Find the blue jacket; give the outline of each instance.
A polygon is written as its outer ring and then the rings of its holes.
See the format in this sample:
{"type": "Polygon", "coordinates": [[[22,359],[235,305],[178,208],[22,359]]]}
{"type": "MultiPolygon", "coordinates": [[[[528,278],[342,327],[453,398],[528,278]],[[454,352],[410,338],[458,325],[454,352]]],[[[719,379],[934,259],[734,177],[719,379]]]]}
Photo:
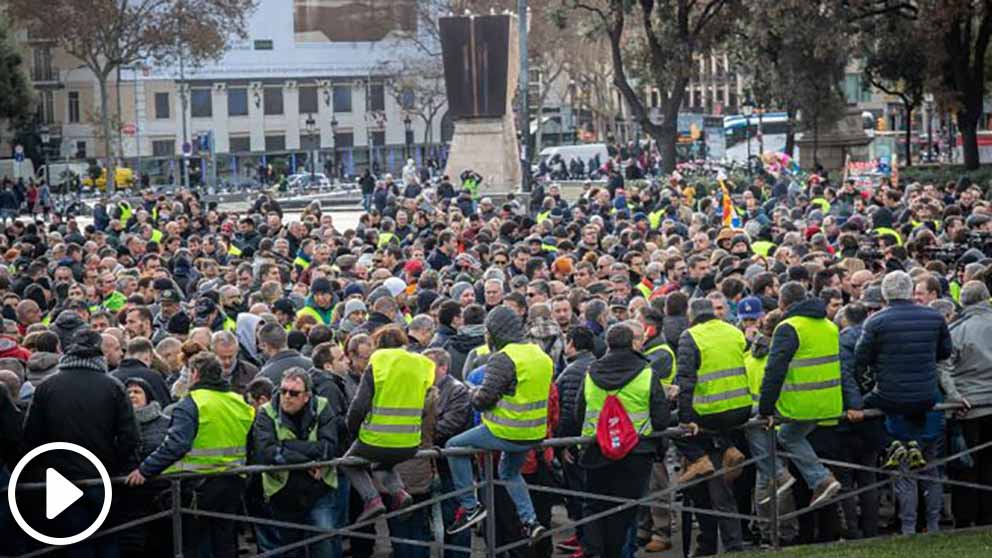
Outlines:
{"type": "Polygon", "coordinates": [[[948,328],[941,314],[935,310],[914,303],[908,300],[893,300],[888,307],[865,320],[862,334],[855,348],[854,372],[856,377],[863,378],[870,372],[875,384],[873,393],[869,394],[870,406],[878,407],[887,412],[912,413],[933,405],[940,399],[936,362],[951,357],[952,343],[948,328]]]}

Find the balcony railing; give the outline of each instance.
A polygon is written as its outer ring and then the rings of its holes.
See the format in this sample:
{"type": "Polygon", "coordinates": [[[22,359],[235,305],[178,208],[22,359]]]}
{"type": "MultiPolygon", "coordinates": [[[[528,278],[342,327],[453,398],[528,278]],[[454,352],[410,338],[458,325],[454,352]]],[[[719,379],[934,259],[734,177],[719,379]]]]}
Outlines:
{"type": "Polygon", "coordinates": [[[33,68],[31,74],[33,82],[38,83],[60,83],[60,74],[58,69],[48,66],[38,66],[33,68]]]}

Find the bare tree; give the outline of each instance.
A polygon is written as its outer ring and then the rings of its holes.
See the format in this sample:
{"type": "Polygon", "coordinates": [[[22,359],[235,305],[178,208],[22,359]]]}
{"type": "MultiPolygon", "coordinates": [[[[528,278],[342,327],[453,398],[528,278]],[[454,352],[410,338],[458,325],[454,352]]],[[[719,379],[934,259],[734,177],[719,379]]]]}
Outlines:
{"type": "Polygon", "coordinates": [[[111,75],[119,68],[152,58],[169,58],[179,44],[191,58],[200,60],[214,58],[224,52],[229,37],[244,36],[247,19],[256,6],[256,0],[60,0],[56,2],[43,2],[36,0],[8,0],[12,13],[26,24],[32,33],[52,40],[92,72],[98,83],[100,103],[100,133],[105,149],[109,191],[114,188],[115,164],[113,153],[108,84],[111,75]]]}

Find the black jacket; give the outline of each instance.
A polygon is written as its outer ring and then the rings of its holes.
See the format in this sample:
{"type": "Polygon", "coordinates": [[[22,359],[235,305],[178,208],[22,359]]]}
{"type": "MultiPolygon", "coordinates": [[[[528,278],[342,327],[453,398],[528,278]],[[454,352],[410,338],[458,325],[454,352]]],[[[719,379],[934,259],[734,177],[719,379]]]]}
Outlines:
{"type": "Polygon", "coordinates": [[[438,391],[438,396],[435,409],[436,417],[434,432],[434,445],[443,447],[450,438],[465,431],[471,426],[472,416],[471,398],[469,388],[449,374],[434,385],[438,391]]]}
{"type": "Polygon", "coordinates": [[[169,422],[169,418],[162,414],[161,407],[157,401],[153,401],[139,409],[135,410],[135,415],[138,421],[140,431],[141,441],[139,452],[139,459],[143,459],[151,454],[164,440],[168,430],[169,422]]]}
{"type": "MultiPolygon", "coordinates": [[[[775,329],[771,342],[762,385],[759,403],[759,414],[766,416],[773,416],[792,357],[799,348],[799,338],[794,328],[790,324],[782,323],[775,329]]],[[[826,318],[826,311],[824,303],[819,299],[810,298],[796,303],[789,307],[782,320],[798,316],[820,319],[826,318]]]]}
{"type": "Polygon", "coordinates": [[[895,300],[890,302],[888,307],[872,316],[864,322],[862,334],[856,346],[854,372],[856,377],[864,377],[866,369],[870,369],[875,381],[875,390],[877,398],[889,412],[899,412],[899,408],[908,409],[909,414],[937,402],[940,397],[936,362],[951,357],[953,347],[949,330],[941,314],[933,309],[918,305],[908,300],[895,300]]]}
{"type": "MultiPolygon", "coordinates": [[[[24,448],[29,449],[51,442],[69,442],[87,448],[102,462],[112,476],[129,472],[137,462],[137,453],[140,443],[139,428],[132,408],[121,382],[108,375],[104,358],[83,358],[67,355],[60,360],[60,371],[48,378],[35,390],[24,428],[24,448]]],[[[39,472],[52,466],[69,479],[93,478],[95,472],[91,464],[81,456],[64,452],[42,454],[33,464],[39,472]]]]}
{"type": "Polygon", "coordinates": [[[590,367],[596,360],[591,351],[582,351],[574,356],[556,380],[556,385],[559,393],[560,409],[560,419],[556,435],[560,437],[578,436],[581,432],[581,422],[575,420],[575,404],[583,387],[586,375],[590,367]]]}
{"type": "MultiPolygon", "coordinates": [[[[591,364],[588,374],[594,384],[604,390],[619,390],[639,375],[649,363],[648,359],[638,352],[630,349],[608,351],[605,356],[591,364]]],[[[669,421],[669,404],[665,390],[661,383],[661,378],[656,372],[652,371],[650,399],[650,417],[652,429],[657,432],[667,428],[669,421]]],[[[608,465],[613,462],[604,458],[600,452],[598,445],[592,444],[583,453],[579,463],[586,468],[593,469],[608,465]]],[[[580,428],[585,419],[586,407],[585,388],[579,390],[576,397],[573,418],[580,428]]],[[[654,454],[661,439],[643,439],[631,452],[641,454],[654,454]]]]}
{"type": "Polygon", "coordinates": [[[442,347],[448,352],[451,360],[449,371],[454,374],[457,379],[464,379],[463,370],[466,359],[469,353],[474,349],[485,344],[485,339],[484,326],[480,325],[474,326],[466,326],[460,329],[456,335],[449,337],[442,347]]]}
{"type": "MultiPolygon", "coordinates": [[[[337,455],[340,416],[329,403],[318,416],[317,410],[319,396],[313,398],[295,415],[287,415],[280,407],[280,396],[278,392],[268,405],[277,410],[278,421],[294,433],[296,440],[279,440],[276,430],[276,424],[265,410],[261,409],[256,413],[252,431],[252,463],[266,465],[287,465],[329,460],[337,455]],[[309,441],[308,437],[316,429],[317,441],[309,441]]],[[[313,479],[306,470],[295,470],[290,473],[286,486],[271,498],[272,507],[281,511],[308,511],[314,501],[330,489],[322,480],[313,479]]]]}
{"type": "Polygon", "coordinates": [[[121,362],[117,369],[109,374],[123,383],[128,379],[134,377],[139,378],[148,383],[151,391],[150,395],[152,401],[157,401],[162,408],[171,404],[172,400],[169,388],[163,376],[159,373],[152,370],[146,366],[139,360],[131,358],[125,358],[121,362]]]}
{"type": "Polygon", "coordinates": [[[267,360],[265,364],[259,371],[258,375],[266,377],[273,382],[273,386],[278,386],[281,382],[283,373],[292,368],[297,367],[301,368],[305,371],[309,370],[313,365],[311,360],[301,355],[298,351],[290,349],[285,349],[277,353],[267,360]]]}
{"type": "Polygon", "coordinates": [[[6,466],[8,470],[12,470],[19,459],[22,439],[23,419],[23,414],[9,394],[6,389],[0,389],[0,467],[6,466]]]}
{"type": "Polygon", "coordinates": [[[367,321],[356,328],[352,333],[365,333],[370,335],[380,328],[386,326],[394,324],[394,320],[383,314],[376,312],[371,312],[368,317],[367,321]]]}

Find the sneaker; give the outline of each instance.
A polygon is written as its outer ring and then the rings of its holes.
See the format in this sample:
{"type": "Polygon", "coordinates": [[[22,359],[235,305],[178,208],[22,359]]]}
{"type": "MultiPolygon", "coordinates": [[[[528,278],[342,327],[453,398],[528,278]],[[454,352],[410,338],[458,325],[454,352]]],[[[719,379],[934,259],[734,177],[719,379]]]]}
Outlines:
{"type": "Polygon", "coordinates": [[[735,469],[732,469],[747,459],[736,447],[732,446],[723,453],[722,460],[722,466],[726,471],[723,477],[727,483],[732,483],[743,474],[744,468],[740,467],[735,469]]]}
{"type": "Polygon", "coordinates": [[[712,462],[709,457],[704,455],[704,456],[688,465],[685,470],[679,478],[679,483],[686,483],[698,477],[712,475],[715,471],[715,469],[712,462]]]}
{"type": "Polygon", "coordinates": [[[362,512],[356,519],[356,523],[362,523],[384,514],[387,511],[381,497],[377,496],[374,498],[366,502],[362,512]]]}
{"type": "Polygon", "coordinates": [[[882,468],[891,470],[898,469],[907,455],[907,451],[904,445],[899,440],[894,440],[887,449],[885,461],[882,466],[882,468]]]}
{"type": "Polygon", "coordinates": [[[672,549],[672,544],[670,540],[664,537],[657,535],[651,537],[651,539],[644,547],[645,552],[654,553],[662,552],[672,549]]]}
{"type": "Polygon", "coordinates": [[[819,484],[814,491],[810,507],[816,506],[820,503],[829,499],[836,495],[842,488],[840,483],[831,474],[819,484]]]}
{"type": "Polygon", "coordinates": [[[560,542],[556,546],[556,550],[561,553],[572,553],[581,548],[577,535],[572,535],[571,537],[560,542]]]}
{"type": "Polygon", "coordinates": [[[918,442],[912,440],[908,445],[908,449],[906,457],[906,462],[910,470],[917,470],[925,468],[927,466],[927,462],[919,446],[918,442]]]}
{"type": "MultiPolygon", "coordinates": [[[[786,471],[782,471],[778,477],[776,496],[780,499],[784,497],[795,483],[796,479],[786,471]]],[[[763,506],[769,504],[771,501],[771,494],[769,494],[760,500],[759,500],[758,504],[763,506]]],[[[771,482],[768,485],[769,491],[771,487],[771,482]]]]}
{"type": "Polygon", "coordinates": [[[525,536],[530,539],[532,545],[536,543],[548,530],[536,520],[535,520],[528,523],[523,526],[525,536]]]}
{"type": "Polygon", "coordinates": [[[414,499],[409,493],[402,489],[391,496],[389,511],[391,512],[395,512],[406,508],[413,504],[414,499]]]}
{"type": "Polygon", "coordinates": [[[446,531],[448,535],[452,535],[469,528],[483,520],[487,514],[486,510],[481,505],[477,505],[470,509],[459,507],[456,511],[455,517],[453,522],[446,531]]]}

